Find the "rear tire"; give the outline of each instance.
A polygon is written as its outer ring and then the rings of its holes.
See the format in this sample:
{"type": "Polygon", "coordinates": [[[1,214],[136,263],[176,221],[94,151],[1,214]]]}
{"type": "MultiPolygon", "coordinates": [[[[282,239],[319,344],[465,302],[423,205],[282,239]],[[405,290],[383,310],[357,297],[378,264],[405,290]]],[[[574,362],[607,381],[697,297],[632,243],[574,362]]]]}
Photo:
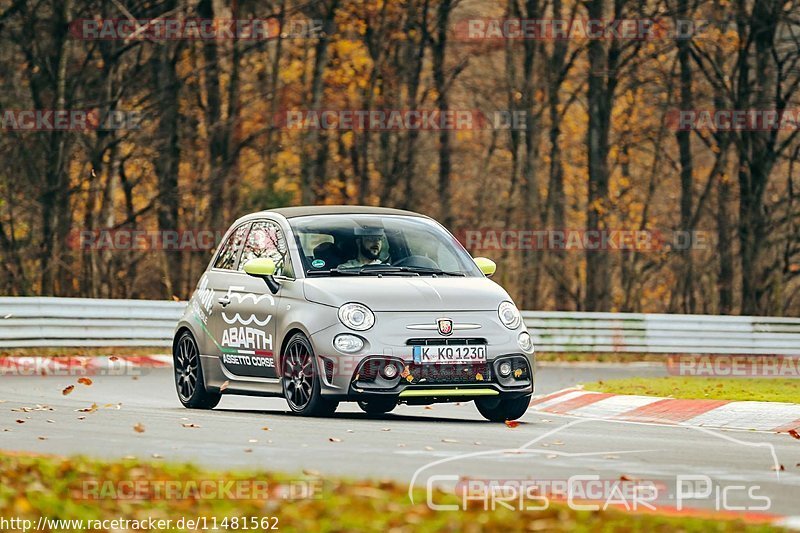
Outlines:
{"type": "Polygon", "coordinates": [[[388,400],[377,399],[379,400],[361,401],[358,402],[359,407],[366,413],[370,415],[380,415],[385,414],[393,410],[397,406],[397,402],[394,399],[388,400]]]}
{"type": "Polygon", "coordinates": [[[208,391],[205,386],[198,346],[194,338],[190,332],[184,330],[174,345],[173,352],[174,371],[177,395],[184,407],[196,409],[212,409],[217,406],[221,399],[221,394],[208,391]]]}
{"type": "Polygon", "coordinates": [[[510,399],[485,398],[475,400],[476,406],[481,415],[488,420],[494,422],[504,422],[510,420],[515,420],[522,417],[527,410],[531,399],[531,395],[526,395],[518,398],[510,399]]]}
{"type": "Polygon", "coordinates": [[[285,354],[282,359],[282,381],[284,396],[291,410],[298,415],[314,417],[326,417],[332,415],[338,406],[338,402],[326,399],[321,395],[320,386],[320,378],[315,356],[310,342],[303,333],[296,333],[291,337],[286,346],[285,354]]]}

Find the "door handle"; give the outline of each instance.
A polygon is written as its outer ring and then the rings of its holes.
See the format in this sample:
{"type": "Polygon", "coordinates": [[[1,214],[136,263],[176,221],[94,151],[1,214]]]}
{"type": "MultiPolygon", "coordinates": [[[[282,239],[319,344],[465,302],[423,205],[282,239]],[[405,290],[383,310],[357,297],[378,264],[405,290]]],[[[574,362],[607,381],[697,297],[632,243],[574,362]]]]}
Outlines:
{"type": "Polygon", "coordinates": [[[227,297],[229,296],[224,296],[218,299],[218,303],[223,307],[227,307],[231,302],[231,300],[227,297]]]}

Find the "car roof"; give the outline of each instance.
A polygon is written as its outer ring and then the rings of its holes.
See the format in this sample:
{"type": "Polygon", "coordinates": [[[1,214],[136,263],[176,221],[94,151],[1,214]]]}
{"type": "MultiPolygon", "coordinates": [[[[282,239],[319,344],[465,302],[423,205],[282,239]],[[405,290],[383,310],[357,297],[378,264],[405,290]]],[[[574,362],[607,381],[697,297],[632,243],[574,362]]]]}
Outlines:
{"type": "Polygon", "coordinates": [[[269,214],[276,214],[281,215],[287,219],[306,216],[318,215],[343,214],[395,215],[410,216],[416,217],[429,218],[424,215],[410,211],[398,209],[370,206],[348,205],[324,205],[320,206],[305,206],[277,208],[247,215],[247,218],[254,216],[269,214]]]}

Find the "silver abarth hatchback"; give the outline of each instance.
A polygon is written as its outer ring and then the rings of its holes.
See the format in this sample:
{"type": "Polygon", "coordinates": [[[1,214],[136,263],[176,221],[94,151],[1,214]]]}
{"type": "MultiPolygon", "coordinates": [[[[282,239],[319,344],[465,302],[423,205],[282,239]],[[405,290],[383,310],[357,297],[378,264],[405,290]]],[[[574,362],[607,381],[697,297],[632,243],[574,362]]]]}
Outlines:
{"type": "Polygon", "coordinates": [[[506,291],[488,278],[496,270],[492,260],[472,257],[444,227],[424,215],[393,209],[350,206],[321,206],[276,209],[247,215],[233,224],[200,280],[175,333],[173,348],[176,386],[180,401],[188,408],[214,408],[223,394],[283,396],[294,413],[313,416],[332,415],[340,401],[354,401],[369,414],[387,413],[400,403],[421,404],[474,400],[479,412],[491,422],[521,418],[529,405],[534,383],[534,347],[520,314],[506,291]]]}

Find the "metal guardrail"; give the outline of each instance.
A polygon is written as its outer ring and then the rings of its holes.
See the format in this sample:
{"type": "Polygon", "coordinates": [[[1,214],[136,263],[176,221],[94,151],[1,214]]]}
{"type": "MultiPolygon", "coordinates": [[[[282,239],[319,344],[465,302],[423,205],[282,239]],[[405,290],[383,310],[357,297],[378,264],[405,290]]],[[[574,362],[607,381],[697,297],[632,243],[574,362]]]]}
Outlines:
{"type": "Polygon", "coordinates": [[[0,347],[58,347],[99,346],[103,347],[144,346],[171,346],[173,331],[185,307],[187,302],[114,299],[65,298],[44,297],[0,297],[0,347]]]}
{"type": "Polygon", "coordinates": [[[800,318],[698,315],[525,311],[522,316],[534,340],[537,350],[541,352],[622,352],[656,354],[699,354],[800,355],[800,318]]]}
{"type": "MultiPolygon", "coordinates": [[[[651,314],[523,311],[523,319],[532,335],[538,352],[596,352],[738,354],[763,354],[800,355],[800,318],[651,314]]],[[[170,346],[175,325],[187,302],[36,297],[0,297],[0,348],[26,347],[131,346],[170,346]]]]}

